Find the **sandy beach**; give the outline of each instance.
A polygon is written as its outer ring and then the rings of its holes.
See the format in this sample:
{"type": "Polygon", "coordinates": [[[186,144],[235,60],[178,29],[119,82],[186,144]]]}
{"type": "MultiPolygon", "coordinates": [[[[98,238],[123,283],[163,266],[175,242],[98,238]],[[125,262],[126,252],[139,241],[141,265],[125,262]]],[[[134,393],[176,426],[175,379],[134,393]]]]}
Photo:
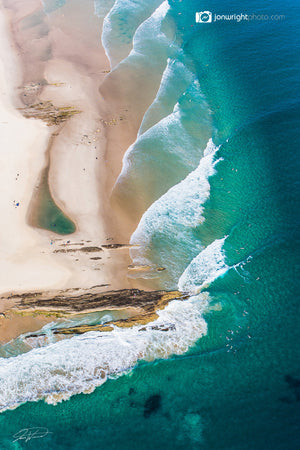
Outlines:
{"type": "MultiPolygon", "coordinates": [[[[0,65],[1,90],[0,105],[1,147],[1,231],[0,290],[2,297],[0,311],[5,314],[13,305],[11,294],[15,292],[44,291],[51,289],[89,288],[96,285],[106,285],[103,290],[129,289],[133,283],[126,276],[131,261],[127,247],[96,250],[106,243],[128,243],[134,225],[125,216],[116,221],[117,213],[111,212],[110,197],[111,191],[122,165],[122,158],[129,145],[134,142],[143,113],[155,94],[153,88],[140,108],[126,108],[130,86],[125,89],[125,94],[114,101],[112,92],[123,93],[125,80],[121,80],[123,88],[117,89],[117,77],[109,73],[109,63],[101,43],[101,20],[92,14],[93,1],[83,6],[76,0],[77,7],[64,6],[59,13],[45,14],[38,0],[27,2],[3,1],[0,11],[0,40],[2,59],[0,65]],[[43,177],[45,173],[50,194],[55,204],[76,226],[75,232],[65,236],[40,228],[37,222],[37,198],[42,188],[43,177]],[[93,254],[83,248],[94,248],[93,254]],[[103,88],[98,89],[106,76],[103,88]]],[[[13,327],[0,326],[0,341],[4,342],[29,329],[33,332],[50,320],[42,317],[15,321],[13,327]]]]}

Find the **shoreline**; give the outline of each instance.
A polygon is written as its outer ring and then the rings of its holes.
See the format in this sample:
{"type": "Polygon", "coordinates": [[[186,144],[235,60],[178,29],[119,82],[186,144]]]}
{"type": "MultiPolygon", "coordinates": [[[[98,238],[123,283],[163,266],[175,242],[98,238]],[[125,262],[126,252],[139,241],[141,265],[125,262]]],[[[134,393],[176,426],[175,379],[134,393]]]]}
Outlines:
{"type": "Polygon", "coordinates": [[[35,335],[35,331],[40,331],[43,326],[51,323],[55,320],[60,320],[74,318],[97,312],[109,311],[114,312],[123,312],[125,318],[110,320],[103,324],[89,324],[89,323],[56,329],[53,329],[53,334],[66,335],[73,335],[82,334],[89,331],[112,331],[114,326],[125,328],[137,325],[145,325],[159,318],[156,311],[164,309],[171,300],[179,299],[184,300],[186,295],[178,291],[145,291],[137,289],[105,290],[106,285],[100,285],[89,289],[75,289],[55,291],[12,293],[0,297],[0,304],[4,305],[0,313],[0,343],[5,344],[18,337],[20,328],[24,331],[20,334],[31,333],[28,337],[44,336],[44,334],[35,335]]]}
{"type": "MultiPolygon", "coordinates": [[[[2,212],[7,218],[0,231],[4,237],[11,231],[0,265],[0,294],[23,292],[46,292],[50,290],[87,289],[100,284],[105,285],[107,290],[118,291],[135,288],[144,289],[143,281],[126,277],[132,263],[129,253],[130,246],[128,242],[132,232],[132,220],[110,204],[111,191],[119,173],[125,151],[134,142],[146,104],[136,110],[124,111],[127,91],[115,102],[111,101],[111,95],[121,94],[120,88],[113,91],[119,74],[111,74],[107,57],[101,42],[102,21],[91,12],[92,1],[82,7],[79,0],[75,8],[68,3],[56,12],[46,16],[38,0],[32,0],[26,4],[5,0],[0,9],[3,52],[10,63],[0,67],[6,91],[0,99],[1,106],[8,101],[3,110],[11,131],[8,143],[11,156],[11,168],[5,188],[15,199],[9,203],[3,199],[2,212]],[[56,207],[76,225],[76,231],[65,236],[37,226],[39,197],[43,188],[41,181],[43,174],[47,174],[44,182],[56,207]],[[16,66],[18,78],[11,78],[12,71],[16,66]],[[28,144],[24,139],[25,129],[28,135],[28,144]],[[95,249],[91,252],[81,250],[84,248],[95,249]],[[16,128],[19,132],[19,141],[15,135],[16,128]],[[14,118],[8,116],[8,109],[14,118]],[[20,157],[24,163],[20,167],[20,157]]],[[[41,320],[27,317],[25,326],[22,320],[15,321],[13,333],[0,326],[0,341],[7,341],[8,337],[20,335],[32,325],[33,330],[49,321],[41,314],[41,320]]],[[[14,306],[2,298],[0,302],[0,312],[4,313],[14,306]]],[[[5,145],[1,155],[2,160],[6,159],[7,151],[5,145]]],[[[132,81],[128,81],[127,89],[130,93],[132,81]]],[[[154,94],[155,89],[149,96],[149,103],[154,94]]],[[[146,289],[151,292],[147,283],[146,289]]]]}

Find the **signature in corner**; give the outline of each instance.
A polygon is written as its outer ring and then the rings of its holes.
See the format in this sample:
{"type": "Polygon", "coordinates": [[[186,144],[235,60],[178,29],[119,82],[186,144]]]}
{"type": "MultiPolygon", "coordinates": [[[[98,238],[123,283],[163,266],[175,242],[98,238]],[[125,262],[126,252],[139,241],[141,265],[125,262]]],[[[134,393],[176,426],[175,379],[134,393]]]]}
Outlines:
{"type": "Polygon", "coordinates": [[[14,441],[12,442],[15,442],[19,440],[23,440],[27,442],[32,439],[37,438],[42,438],[49,434],[50,434],[50,432],[47,428],[43,427],[34,427],[30,428],[26,428],[21,430],[13,435],[14,441]]]}

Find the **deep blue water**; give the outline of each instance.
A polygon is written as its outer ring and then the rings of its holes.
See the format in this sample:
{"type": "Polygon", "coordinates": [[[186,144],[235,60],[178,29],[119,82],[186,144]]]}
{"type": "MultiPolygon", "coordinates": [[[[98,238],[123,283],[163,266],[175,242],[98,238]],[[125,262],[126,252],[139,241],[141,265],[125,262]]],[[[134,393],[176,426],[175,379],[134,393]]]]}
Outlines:
{"type": "Polygon", "coordinates": [[[137,214],[141,214],[157,199],[161,215],[172,219],[170,228],[146,230],[148,246],[142,256],[168,268],[157,282],[164,286],[176,288],[179,276],[201,249],[226,236],[223,248],[229,270],[208,286],[212,308],[204,313],[209,331],[187,353],[150,363],[141,361],[133,371],[118,378],[109,380],[89,395],[80,394],[56,406],[47,405],[43,402],[29,403],[0,415],[0,448],[79,449],[184,449],[295,449],[300,447],[300,343],[298,281],[298,216],[297,212],[299,160],[299,8],[295,1],[243,2],[170,0],[169,20],[175,20],[177,43],[183,51],[179,56],[193,75],[187,75],[187,84],[174,90],[171,85],[147,120],[164,117],[171,112],[177,100],[181,107],[180,126],[180,138],[169,132],[162,134],[158,128],[133,152],[131,169],[120,184],[120,196],[124,187],[139,186],[147,194],[140,204],[137,214]],[[215,174],[209,178],[210,194],[204,203],[204,221],[189,229],[159,200],[167,191],[197,167],[201,154],[197,154],[197,141],[200,151],[204,150],[207,141],[210,136],[219,148],[215,157],[221,159],[216,166],[215,174]],[[284,14],[286,20],[195,24],[195,12],[205,10],[223,14],[231,13],[284,14]],[[39,439],[12,441],[15,432],[28,427],[46,427],[50,433],[39,439]],[[154,158],[150,159],[151,139],[155,142],[154,158]],[[154,171],[154,178],[147,179],[147,167],[154,171]],[[149,187],[152,182],[154,187],[149,196],[149,187]],[[146,158],[142,148],[148,149],[146,158]]]}

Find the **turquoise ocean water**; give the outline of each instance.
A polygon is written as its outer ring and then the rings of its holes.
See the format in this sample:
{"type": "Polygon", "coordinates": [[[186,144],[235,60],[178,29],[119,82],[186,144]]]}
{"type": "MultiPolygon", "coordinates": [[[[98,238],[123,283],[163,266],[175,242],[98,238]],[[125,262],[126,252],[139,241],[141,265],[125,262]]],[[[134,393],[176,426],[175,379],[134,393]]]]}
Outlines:
{"type": "MultiPolygon", "coordinates": [[[[41,354],[33,350],[20,357],[0,360],[1,402],[24,403],[16,409],[4,411],[0,416],[0,448],[7,449],[238,449],[295,449],[300,447],[300,340],[297,272],[298,252],[297,210],[299,155],[299,8],[295,1],[240,2],[180,0],[166,2],[123,0],[112,1],[96,0],[96,13],[104,18],[103,41],[116,71],[128,64],[140,65],[146,57],[153,70],[161,71],[162,81],[156,97],[145,114],[136,142],[127,152],[115,192],[133,203],[133,214],[142,218],[131,240],[143,245],[132,253],[133,262],[153,264],[167,268],[156,278],[149,272],[149,283],[169,289],[179,288],[192,296],[183,305],[171,307],[161,319],[176,326],[175,332],[130,332],[110,338],[91,334],[76,341],[68,340],[58,347],[55,342],[41,354]],[[107,373],[118,372],[88,395],[80,394],[54,406],[43,401],[25,402],[62,390],[81,391],[95,385],[100,376],[96,369],[101,362],[107,373]],[[208,11],[218,14],[241,13],[286,16],[281,20],[224,21],[195,24],[195,11],[208,11]],[[28,440],[18,438],[20,429],[43,427],[45,436],[28,440]],[[132,39],[136,54],[129,55],[132,39]],[[55,361],[55,374],[47,367],[55,361]]],[[[48,6],[51,11],[55,6],[53,0],[48,6]]]]}

